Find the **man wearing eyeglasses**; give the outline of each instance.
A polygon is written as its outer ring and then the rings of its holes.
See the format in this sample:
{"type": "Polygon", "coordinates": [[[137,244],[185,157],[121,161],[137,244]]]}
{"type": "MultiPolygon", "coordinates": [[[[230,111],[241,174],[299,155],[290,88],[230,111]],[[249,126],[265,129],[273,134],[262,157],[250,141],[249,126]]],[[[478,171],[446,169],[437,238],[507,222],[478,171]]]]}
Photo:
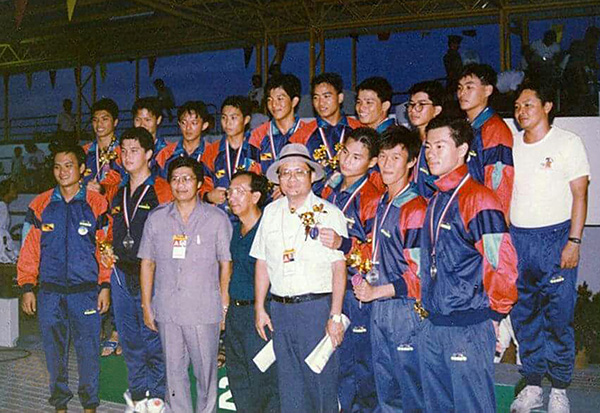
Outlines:
{"type": "Polygon", "coordinates": [[[266,341],[272,334],[274,350],[277,361],[278,382],[281,401],[281,412],[338,412],[337,390],[338,384],[338,364],[336,351],[319,374],[314,373],[305,362],[305,358],[310,354],[326,333],[335,348],[342,343],[344,332],[341,315],[342,304],[346,286],[346,267],[344,253],[325,246],[321,229],[330,228],[343,237],[348,237],[344,215],[337,207],[313,194],[311,188],[313,182],[323,178],[324,172],[322,166],[312,160],[306,147],[300,144],[288,144],[283,148],[277,161],[270,166],[266,175],[272,182],[279,184],[285,196],[273,202],[266,207],[249,255],[256,258],[255,291],[255,326],[262,339],[266,341]],[[270,316],[265,309],[265,301],[269,288],[272,299],[270,316]]]}
{"type": "MultiPolygon", "coordinates": [[[[229,384],[237,411],[252,413],[274,413],[280,411],[277,381],[276,366],[272,366],[262,374],[252,360],[264,345],[254,326],[254,277],[256,260],[249,255],[250,249],[255,238],[262,214],[261,208],[267,199],[269,189],[267,180],[264,176],[248,171],[240,171],[235,173],[226,192],[230,209],[238,219],[233,225],[233,234],[230,246],[233,263],[233,271],[229,287],[230,305],[226,315],[226,323],[225,348],[227,360],[226,366],[229,384]]],[[[269,302],[265,308],[269,314],[269,302]]]]}
{"type": "Polygon", "coordinates": [[[141,260],[140,283],[144,323],[149,329],[159,332],[165,358],[167,381],[166,403],[168,412],[193,412],[188,373],[188,367],[191,360],[198,394],[195,412],[216,412],[217,394],[217,361],[220,325],[229,300],[227,289],[231,273],[231,256],[229,248],[232,232],[231,225],[226,213],[215,207],[202,202],[197,196],[197,192],[203,181],[202,165],[194,159],[180,156],[169,165],[168,178],[174,198],[173,202],[159,206],[150,214],[145,224],[138,255],[141,260]]]}

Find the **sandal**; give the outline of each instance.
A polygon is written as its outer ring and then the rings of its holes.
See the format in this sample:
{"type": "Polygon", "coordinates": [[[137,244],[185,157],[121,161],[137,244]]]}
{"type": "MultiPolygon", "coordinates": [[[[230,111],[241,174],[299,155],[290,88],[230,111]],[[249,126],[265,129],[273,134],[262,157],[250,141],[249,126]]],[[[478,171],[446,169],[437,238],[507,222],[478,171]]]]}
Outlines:
{"type": "Polygon", "coordinates": [[[117,341],[105,340],[107,341],[102,342],[101,347],[101,354],[99,354],[103,357],[107,357],[113,354],[116,350],[119,344],[117,341]]]}

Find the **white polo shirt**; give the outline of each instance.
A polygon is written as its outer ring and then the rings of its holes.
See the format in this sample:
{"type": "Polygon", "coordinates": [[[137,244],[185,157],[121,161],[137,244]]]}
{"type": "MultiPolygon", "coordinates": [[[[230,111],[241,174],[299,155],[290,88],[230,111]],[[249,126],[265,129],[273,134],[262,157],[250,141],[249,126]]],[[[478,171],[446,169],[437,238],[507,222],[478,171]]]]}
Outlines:
{"type": "Polygon", "coordinates": [[[314,240],[309,236],[305,238],[305,228],[299,215],[312,210],[314,206],[323,204],[324,208],[323,212],[315,214],[317,227],[332,228],[341,236],[348,237],[346,223],[343,213],[334,205],[318,197],[311,192],[303,204],[293,215],[290,211],[287,197],[280,198],[268,205],[265,209],[251,249],[250,254],[254,258],[266,261],[268,273],[271,285],[271,293],[280,296],[293,296],[311,293],[332,293],[332,262],[345,260],[343,252],[330,249],[322,245],[318,238],[314,240]],[[293,262],[284,263],[284,251],[293,250],[293,262]]]}
{"type": "Polygon", "coordinates": [[[523,141],[523,131],[514,136],[513,157],[515,174],[510,211],[510,221],[514,226],[526,228],[536,228],[548,226],[564,222],[570,219],[573,199],[570,187],[570,182],[583,176],[590,176],[590,168],[584,145],[580,137],[571,132],[553,126],[544,138],[536,143],[528,144],[523,141]]]}

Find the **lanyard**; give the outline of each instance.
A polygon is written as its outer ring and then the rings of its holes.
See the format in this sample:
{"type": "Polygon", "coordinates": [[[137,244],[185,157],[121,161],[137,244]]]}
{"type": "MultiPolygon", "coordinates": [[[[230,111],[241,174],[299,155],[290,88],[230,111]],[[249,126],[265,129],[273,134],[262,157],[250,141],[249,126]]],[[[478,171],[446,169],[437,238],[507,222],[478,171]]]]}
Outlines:
{"type": "MultiPolygon", "coordinates": [[[[230,181],[231,181],[233,173],[232,172],[230,154],[229,144],[226,140],[225,144],[226,146],[226,155],[227,169],[230,181]]],[[[233,171],[234,173],[237,168],[240,160],[241,154],[243,147],[243,141],[237,151],[234,167],[233,166],[233,171]]]]}
{"type": "MultiPolygon", "coordinates": [[[[273,133],[272,129],[274,125],[273,121],[270,122],[269,134],[269,138],[272,154],[272,158],[274,161],[277,157],[277,153],[275,147],[273,133]]],[[[289,136],[292,136],[297,130],[300,124],[300,120],[296,120],[295,124],[293,125],[292,130],[289,136]]],[[[281,130],[280,133],[281,135],[281,130]]]]}
{"type": "MultiPolygon", "coordinates": [[[[347,209],[352,201],[363,187],[365,185],[368,180],[368,178],[364,178],[364,181],[354,190],[349,198],[346,202],[341,210],[344,214],[347,209]]],[[[334,198],[334,204],[336,200],[338,195],[336,194],[334,198]]]]}
{"type": "MultiPolygon", "coordinates": [[[[378,228],[378,214],[376,214],[374,222],[374,231],[372,241],[372,262],[375,263],[377,262],[377,258],[379,246],[378,236],[385,223],[388,214],[395,198],[402,194],[409,188],[410,184],[408,184],[392,199],[390,199],[382,218],[381,223],[378,228]]],[[[381,198],[380,202],[382,202],[385,197],[385,193],[381,198]]]]}
{"type": "MultiPolygon", "coordinates": [[[[127,206],[127,185],[125,185],[123,192],[123,209],[125,222],[129,234],[130,224],[129,216],[127,206]]],[[[140,196],[134,208],[133,215],[132,213],[131,221],[133,221],[134,217],[142,200],[148,191],[151,185],[146,185],[145,189],[140,196]]]]}
{"type": "Polygon", "coordinates": [[[437,225],[435,229],[435,235],[434,232],[434,221],[435,209],[439,195],[433,200],[431,212],[430,223],[430,236],[432,244],[432,250],[431,255],[434,256],[436,255],[436,246],[439,235],[440,228],[446,214],[453,200],[461,188],[466,182],[470,178],[470,174],[467,173],[456,188],[454,190],[449,200],[445,206],[441,214],[437,225]]]}
{"type": "MultiPolygon", "coordinates": [[[[324,145],[329,159],[333,159],[332,151],[331,150],[327,142],[323,128],[319,127],[320,136],[324,145]]],[[[344,140],[345,128],[343,127],[339,142],[341,144],[343,144],[344,140]]]]}

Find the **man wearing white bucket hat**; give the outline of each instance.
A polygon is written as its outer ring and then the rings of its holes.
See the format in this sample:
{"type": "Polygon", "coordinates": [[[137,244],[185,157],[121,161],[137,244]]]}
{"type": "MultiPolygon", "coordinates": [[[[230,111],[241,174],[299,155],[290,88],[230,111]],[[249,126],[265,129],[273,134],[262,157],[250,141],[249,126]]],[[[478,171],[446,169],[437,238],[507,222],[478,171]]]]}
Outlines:
{"type": "Polygon", "coordinates": [[[268,169],[266,175],[269,180],[279,185],[285,196],[273,202],[266,207],[251,250],[250,255],[257,259],[255,279],[255,318],[257,332],[265,341],[272,332],[277,367],[282,411],[291,412],[338,412],[337,391],[338,365],[336,352],[319,375],[314,373],[304,361],[326,333],[330,336],[334,347],[341,345],[344,330],[341,321],[342,304],[346,282],[346,266],[343,252],[330,249],[324,245],[332,232],[321,229],[330,228],[343,237],[348,237],[343,213],[335,206],[313,194],[311,188],[313,182],[323,178],[323,168],[311,159],[306,146],[299,144],[289,144],[283,148],[278,159],[268,169]],[[270,285],[271,298],[271,319],[263,306],[270,285]]]}

